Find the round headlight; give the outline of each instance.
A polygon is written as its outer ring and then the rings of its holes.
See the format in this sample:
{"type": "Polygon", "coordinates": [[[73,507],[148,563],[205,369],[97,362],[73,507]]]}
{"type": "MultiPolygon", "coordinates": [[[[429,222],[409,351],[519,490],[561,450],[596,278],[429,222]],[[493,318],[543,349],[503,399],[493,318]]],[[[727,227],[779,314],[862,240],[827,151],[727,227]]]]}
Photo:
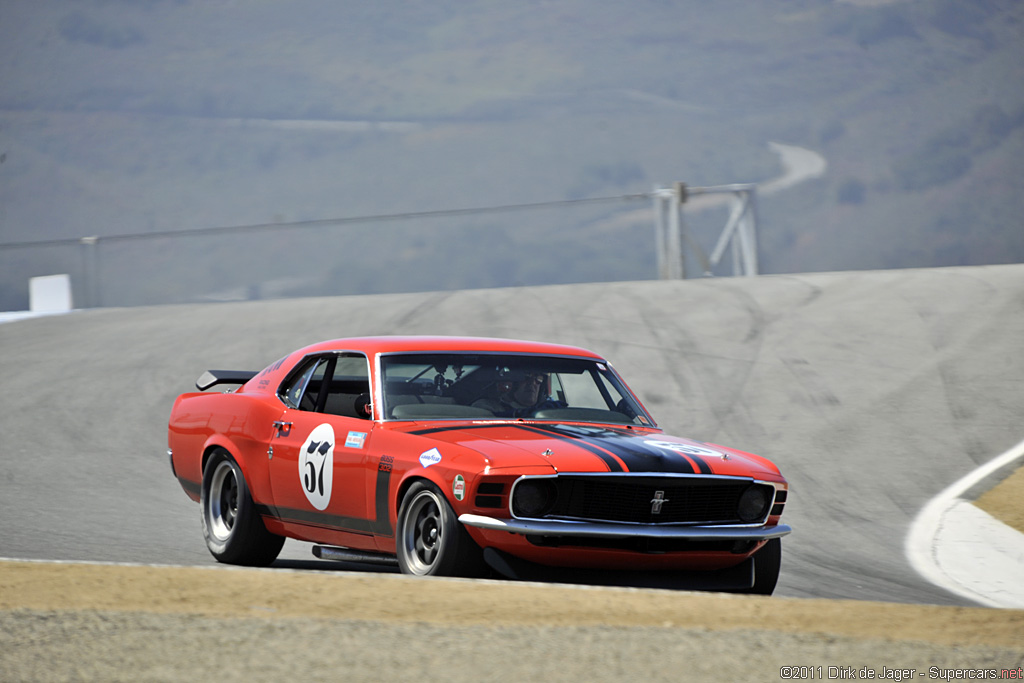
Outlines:
{"type": "Polygon", "coordinates": [[[553,506],[557,495],[554,481],[550,479],[527,479],[519,482],[515,487],[512,498],[512,513],[518,517],[540,517],[548,513],[553,506]]]}
{"type": "Polygon", "coordinates": [[[766,515],[768,506],[770,503],[769,489],[762,485],[751,485],[740,496],[738,507],[738,516],[741,521],[746,523],[760,521],[766,515]]]}

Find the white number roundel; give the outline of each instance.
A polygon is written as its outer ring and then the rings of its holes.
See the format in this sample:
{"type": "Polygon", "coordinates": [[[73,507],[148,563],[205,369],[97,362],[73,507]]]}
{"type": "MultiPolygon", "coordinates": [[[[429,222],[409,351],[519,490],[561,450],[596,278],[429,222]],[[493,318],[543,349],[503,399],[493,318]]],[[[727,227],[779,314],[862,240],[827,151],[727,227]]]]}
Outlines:
{"type": "Polygon", "coordinates": [[[299,476],[306,497],[315,509],[324,511],[330,502],[333,477],[333,458],[335,443],[334,431],[330,424],[321,424],[312,431],[301,447],[298,460],[299,476]]]}
{"type": "Polygon", "coordinates": [[[660,448],[690,455],[703,456],[721,456],[720,452],[699,446],[658,440],[645,440],[645,443],[660,448]]]}

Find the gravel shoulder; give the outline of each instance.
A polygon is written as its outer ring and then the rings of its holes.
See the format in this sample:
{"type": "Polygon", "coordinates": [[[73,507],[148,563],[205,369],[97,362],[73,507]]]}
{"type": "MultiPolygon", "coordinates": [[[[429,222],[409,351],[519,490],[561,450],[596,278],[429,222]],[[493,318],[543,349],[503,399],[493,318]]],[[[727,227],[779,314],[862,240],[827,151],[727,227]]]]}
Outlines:
{"type": "Polygon", "coordinates": [[[983,494],[974,502],[976,506],[984,510],[997,519],[1020,532],[1024,533],[1024,506],[1019,502],[1024,499],[1024,467],[1020,467],[997,485],[983,494]]]}
{"type": "Polygon", "coordinates": [[[0,568],[0,678],[7,680],[182,680],[218,671],[220,680],[334,680],[426,675],[454,680],[502,680],[529,675],[550,680],[617,680],[642,676],[649,680],[699,679],[780,680],[783,666],[823,667],[820,677],[828,679],[828,667],[871,668],[880,679],[884,670],[913,669],[919,678],[929,678],[929,669],[1015,669],[1024,663],[1024,611],[835,600],[788,599],[650,590],[478,581],[412,579],[402,576],[236,569],[2,562],[0,568]]]}

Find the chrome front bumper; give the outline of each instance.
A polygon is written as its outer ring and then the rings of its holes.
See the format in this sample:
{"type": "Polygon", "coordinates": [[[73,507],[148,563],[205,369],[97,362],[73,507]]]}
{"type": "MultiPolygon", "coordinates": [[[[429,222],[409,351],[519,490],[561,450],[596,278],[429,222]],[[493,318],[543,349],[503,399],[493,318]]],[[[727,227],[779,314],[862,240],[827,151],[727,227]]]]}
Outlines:
{"type": "Polygon", "coordinates": [[[626,524],[592,522],[501,519],[472,514],[462,514],[458,521],[467,526],[491,530],[506,531],[514,534],[565,537],[590,537],[601,538],[646,537],[650,538],[739,541],[748,540],[755,541],[779,538],[792,532],[791,526],[783,525],[764,527],[734,527],[626,524]]]}

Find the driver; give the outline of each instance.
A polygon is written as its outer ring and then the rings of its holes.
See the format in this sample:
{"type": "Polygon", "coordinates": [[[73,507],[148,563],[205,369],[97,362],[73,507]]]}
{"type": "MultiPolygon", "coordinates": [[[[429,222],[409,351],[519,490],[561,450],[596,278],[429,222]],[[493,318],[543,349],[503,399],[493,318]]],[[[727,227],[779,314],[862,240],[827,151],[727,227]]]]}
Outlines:
{"type": "Polygon", "coordinates": [[[498,380],[495,385],[496,392],[494,396],[478,399],[472,405],[491,411],[496,417],[523,417],[540,408],[556,404],[548,397],[549,385],[547,373],[532,371],[512,373],[507,377],[498,380]]]}

